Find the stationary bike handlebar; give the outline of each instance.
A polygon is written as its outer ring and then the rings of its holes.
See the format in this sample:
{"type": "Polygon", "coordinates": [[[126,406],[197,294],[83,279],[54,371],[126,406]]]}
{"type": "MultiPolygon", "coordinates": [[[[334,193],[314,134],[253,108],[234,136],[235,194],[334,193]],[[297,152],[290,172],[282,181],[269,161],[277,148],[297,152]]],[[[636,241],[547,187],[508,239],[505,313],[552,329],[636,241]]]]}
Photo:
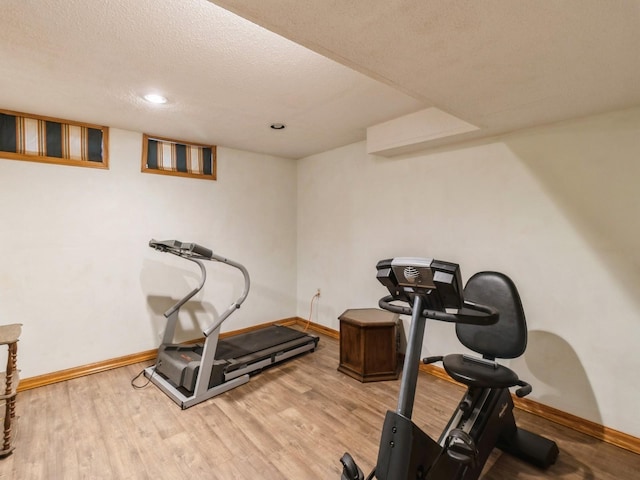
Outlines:
{"type": "MultiPolygon", "coordinates": [[[[447,322],[480,325],[490,325],[496,323],[499,317],[499,311],[492,307],[475,303],[464,299],[462,308],[458,309],[456,313],[450,313],[428,309],[421,310],[421,317],[447,322]]],[[[392,301],[397,301],[393,295],[388,295],[379,300],[380,308],[396,313],[412,316],[414,314],[411,306],[393,304],[392,301]]]]}
{"type": "Polygon", "coordinates": [[[431,319],[448,322],[470,324],[482,326],[497,323],[499,316],[498,311],[492,307],[475,303],[464,299],[462,279],[459,264],[429,258],[415,257],[397,257],[379,261],[376,266],[378,281],[387,288],[390,294],[378,301],[381,308],[395,313],[409,315],[415,318],[431,319]],[[400,305],[390,302],[399,302],[405,305],[400,305]]]}

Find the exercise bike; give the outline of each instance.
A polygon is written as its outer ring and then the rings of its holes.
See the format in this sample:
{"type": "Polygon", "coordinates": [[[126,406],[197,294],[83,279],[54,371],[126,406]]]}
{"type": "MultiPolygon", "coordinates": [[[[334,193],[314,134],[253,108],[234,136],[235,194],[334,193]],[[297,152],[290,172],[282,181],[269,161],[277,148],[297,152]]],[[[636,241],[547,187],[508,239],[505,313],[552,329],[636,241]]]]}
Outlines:
{"type": "MultiPolygon", "coordinates": [[[[556,462],[559,451],[555,442],[516,426],[509,387],[518,387],[514,393],[521,398],[532,392],[531,386],[518,378],[517,373],[495,362],[495,358],[516,358],[525,352],[527,340],[526,321],[521,301],[515,285],[506,275],[496,272],[479,272],[469,279],[463,291],[459,264],[432,259],[400,257],[377,262],[377,278],[391,293],[379,301],[379,306],[388,311],[411,316],[411,323],[399,395],[397,410],[387,412],[384,420],[376,466],[366,479],[393,480],[473,480],[479,477],[490,453],[496,447],[541,468],[546,468],[556,462]],[[464,346],[480,354],[482,358],[459,354],[424,358],[423,362],[428,364],[441,361],[448,375],[467,386],[467,390],[438,440],[434,440],[411,421],[426,319],[456,323],[456,335],[464,346]]],[[[364,474],[349,453],[340,458],[343,468],[341,480],[365,480],[364,474]]]]}

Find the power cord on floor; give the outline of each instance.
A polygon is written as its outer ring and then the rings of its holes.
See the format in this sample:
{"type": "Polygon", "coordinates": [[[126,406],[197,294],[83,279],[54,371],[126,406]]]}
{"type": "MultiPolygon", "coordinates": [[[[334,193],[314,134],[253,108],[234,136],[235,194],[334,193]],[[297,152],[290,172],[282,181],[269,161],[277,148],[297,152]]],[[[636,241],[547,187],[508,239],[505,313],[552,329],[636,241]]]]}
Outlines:
{"type": "Polygon", "coordinates": [[[311,300],[310,305],[310,311],[308,319],[305,327],[303,331],[307,331],[309,327],[311,321],[313,309],[313,304],[315,299],[320,297],[320,293],[319,291],[315,294],[314,294],[311,300]]]}
{"type": "Polygon", "coordinates": [[[136,389],[142,389],[149,385],[149,382],[150,384],[152,378],[156,371],[155,367],[158,365],[154,364],[154,367],[150,376],[147,380],[143,385],[139,385],[135,384],[136,380],[143,375],[147,367],[146,367],[141,371],[136,376],[132,378],[131,382],[131,386],[136,389]]]}

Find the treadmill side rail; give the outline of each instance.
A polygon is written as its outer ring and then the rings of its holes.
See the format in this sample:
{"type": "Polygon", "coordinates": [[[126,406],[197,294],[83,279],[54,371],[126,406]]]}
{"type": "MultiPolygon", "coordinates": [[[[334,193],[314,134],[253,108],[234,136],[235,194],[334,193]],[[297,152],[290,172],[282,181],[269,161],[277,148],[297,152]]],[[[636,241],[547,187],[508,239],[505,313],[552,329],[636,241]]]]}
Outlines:
{"type": "Polygon", "coordinates": [[[221,394],[234,388],[249,382],[249,375],[238,377],[210,389],[198,396],[194,395],[186,395],[178,390],[176,387],[163,377],[155,372],[155,365],[145,369],[145,376],[176,403],[183,409],[185,409],[221,394]]]}
{"type": "Polygon", "coordinates": [[[256,372],[262,369],[281,362],[285,360],[315,349],[315,342],[307,343],[297,348],[281,351],[278,353],[274,354],[263,360],[254,362],[225,374],[225,380],[232,379],[244,374],[249,373],[256,372]]]}

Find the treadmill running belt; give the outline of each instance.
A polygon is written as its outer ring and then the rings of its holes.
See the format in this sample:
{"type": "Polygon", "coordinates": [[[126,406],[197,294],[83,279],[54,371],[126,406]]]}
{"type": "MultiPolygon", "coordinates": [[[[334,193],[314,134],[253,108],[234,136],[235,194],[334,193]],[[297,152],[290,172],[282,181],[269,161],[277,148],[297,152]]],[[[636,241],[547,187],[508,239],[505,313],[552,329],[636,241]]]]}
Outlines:
{"type": "Polygon", "coordinates": [[[216,350],[215,358],[221,360],[221,359],[228,360],[245,356],[251,354],[294,340],[308,336],[306,333],[286,327],[277,325],[273,325],[259,330],[233,336],[219,341],[216,350]]]}

